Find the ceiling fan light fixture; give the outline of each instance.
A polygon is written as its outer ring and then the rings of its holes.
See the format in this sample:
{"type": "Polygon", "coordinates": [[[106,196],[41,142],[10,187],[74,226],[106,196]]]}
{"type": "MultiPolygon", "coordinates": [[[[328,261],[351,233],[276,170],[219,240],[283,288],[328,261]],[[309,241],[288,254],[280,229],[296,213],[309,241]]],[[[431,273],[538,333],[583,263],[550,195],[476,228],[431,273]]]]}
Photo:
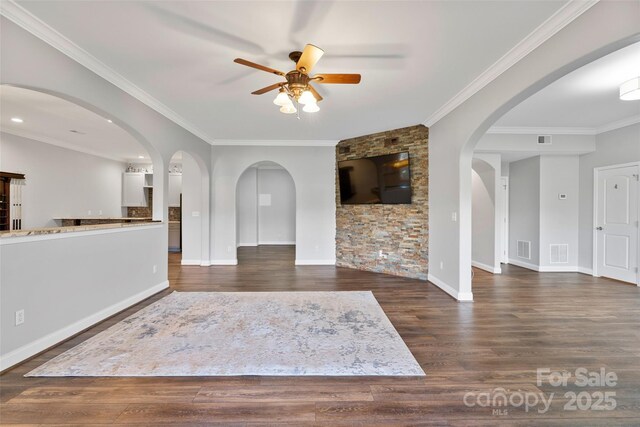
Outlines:
{"type": "Polygon", "coordinates": [[[294,103],[291,103],[283,106],[281,106],[280,111],[281,112],[285,114],[293,114],[297,112],[297,110],[293,104],[294,103]]]}
{"type": "Polygon", "coordinates": [[[640,100],[640,76],[635,78],[634,78],[625,82],[620,85],[620,90],[619,95],[621,100],[640,100]]]}
{"type": "Polygon", "coordinates": [[[311,113],[318,112],[320,109],[316,102],[309,102],[311,103],[307,103],[303,108],[303,111],[309,113],[311,113]]]}
{"type": "Polygon", "coordinates": [[[292,104],[291,100],[287,94],[282,88],[276,97],[273,102],[274,104],[282,107],[287,105],[292,104]]]}
{"type": "Polygon", "coordinates": [[[298,100],[299,103],[305,105],[315,103],[317,102],[316,99],[311,92],[308,89],[303,91],[299,99],[298,100]]]}

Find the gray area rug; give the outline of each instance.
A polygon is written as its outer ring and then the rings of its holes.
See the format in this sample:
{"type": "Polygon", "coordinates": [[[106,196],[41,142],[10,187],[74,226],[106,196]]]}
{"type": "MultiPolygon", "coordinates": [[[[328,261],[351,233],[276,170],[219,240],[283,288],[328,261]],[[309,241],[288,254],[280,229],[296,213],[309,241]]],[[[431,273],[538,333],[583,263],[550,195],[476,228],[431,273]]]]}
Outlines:
{"type": "Polygon", "coordinates": [[[239,376],[244,375],[295,376],[425,376],[423,371],[389,320],[371,292],[174,292],[30,372],[25,376],[239,376]]]}

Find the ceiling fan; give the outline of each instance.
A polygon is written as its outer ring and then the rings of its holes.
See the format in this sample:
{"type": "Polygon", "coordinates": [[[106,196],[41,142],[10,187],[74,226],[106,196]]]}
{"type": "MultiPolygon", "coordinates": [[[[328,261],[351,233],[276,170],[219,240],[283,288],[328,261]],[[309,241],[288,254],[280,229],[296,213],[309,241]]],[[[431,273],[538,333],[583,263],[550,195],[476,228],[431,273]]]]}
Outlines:
{"type": "Polygon", "coordinates": [[[359,84],[361,79],[360,74],[317,74],[310,77],[310,72],[325,52],[316,46],[308,43],[302,52],[296,51],[290,53],[289,58],[296,63],[296,69],[285,73],[281,71],[245,60],[237,57],[233,62],[285,77],[286,81],[277,83],[255,91],[251,93],[258,96],[279,88],[279,92],[273,103],[281,107],[280,111],[286,114],[292,114],[297,112],[292,100],[304,105],[303,112],[319,112],[318,102],[324,99],[311,84],[313,82],[321,84],[359,84]]]}

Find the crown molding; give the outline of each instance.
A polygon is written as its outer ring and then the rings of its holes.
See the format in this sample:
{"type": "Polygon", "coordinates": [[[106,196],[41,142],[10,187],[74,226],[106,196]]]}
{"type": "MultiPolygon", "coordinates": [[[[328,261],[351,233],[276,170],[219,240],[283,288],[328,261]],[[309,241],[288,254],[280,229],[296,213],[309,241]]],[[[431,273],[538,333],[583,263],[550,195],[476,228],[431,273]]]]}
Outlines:
{"type": "Polygon", "coordinates": [[[559,31],[597,3],[600,0],[571,0],[563,6],[493,64],[475,79],[431,115],[423,124],[429,128],[486,86],[559,31]]]}
{"type": "Polygon", "coordinates": [[[32,140],[38,142],[49,144],[62,148],[90,155],[120,162],[128,162],[128,159],[115,156],[109,156],[94,150],[89,149],[64,141],[49,137],[33,134],[23,131],[19,131],[12,129],[8,130],[4,128],[1,133],[8,134],[32,140]]]}
{"type": "Polygon", "coordinates": [[[597,127],[506,127],[494,126],[488,129],[487,134],[524,134],[547,135],[596,135],[629,126],[635,124],[640,123],[640,114],[619,120],[597,127]]]}
{"type": "Polygon", "coordinates": [[[218,146],[270,146],[274,147],[278,146],[297,147],[335,147],[339,141],[337,140],[217,140],[211,145],[218,146]]]}
{"type": "Polygon", "coordinates": [[[199,138],[210,144],[214,143],[212,138],[155,98],[114,70],[89,53],[18,4],[13,0],[1,0],[0,5],[0,14],[43,41],[96,74],[119,88],[199,138]]]}
{"type": "Polygon", "coordinates": [[[547,135],[596,135],[596,128],[581,127],[505,127],[495,126],[488,129],[486,133],[489,134],[524,134],[547,135]]]}
{"type": "Polygon", "coordinates": [[[606,132],[614,130],[635,124],[640,123],[640,114],[624,119],[609,123],[596,128],[596,134],[600,134],[606,132]]]}

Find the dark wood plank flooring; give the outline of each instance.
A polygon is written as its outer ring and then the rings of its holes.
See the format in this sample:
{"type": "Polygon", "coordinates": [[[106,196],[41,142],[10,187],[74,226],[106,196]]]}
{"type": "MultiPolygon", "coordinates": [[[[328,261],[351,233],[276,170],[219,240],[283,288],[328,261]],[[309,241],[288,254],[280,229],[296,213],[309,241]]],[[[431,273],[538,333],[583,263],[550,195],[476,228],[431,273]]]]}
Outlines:
{"type": "Polygon", "coordinates": [[[169,293],[165,291],[109,319],[0,376],[0,420],[2,424],[44,425],[51,424],[198,425],[363,425],[578,425],[640,425],[640,290],[635,286],[574,273],[537,273],[507,265],[501,277],[475,270],[473,303],[458,303],[430,283],[390,276],[324,266],[295,267],[293,247],[240,248],[238,267],[203,267],[179,266],[180,254],[170,254],[171,291],[223,291],[372,290],[392,322],[426,372],[427,378],[232,377],[128,378],[23,378],[26,372],[92,336],[169,293]],[[555,394],[554,402],[546,413],[509,406],[507,415],[494,414],[491,407],[466,406],[463,399],[467,392],[486,393],[500,387],[512,391],[555,394]],[[617,387],[580,388],[570,383],[566,388],[535,384],[537,367],[573,372],[581,366],[594,371],[604,368],[618,375],[617,387]],[[614,411],[564,410],[566,391],[614,391],[617,405],[614,411]]]}

